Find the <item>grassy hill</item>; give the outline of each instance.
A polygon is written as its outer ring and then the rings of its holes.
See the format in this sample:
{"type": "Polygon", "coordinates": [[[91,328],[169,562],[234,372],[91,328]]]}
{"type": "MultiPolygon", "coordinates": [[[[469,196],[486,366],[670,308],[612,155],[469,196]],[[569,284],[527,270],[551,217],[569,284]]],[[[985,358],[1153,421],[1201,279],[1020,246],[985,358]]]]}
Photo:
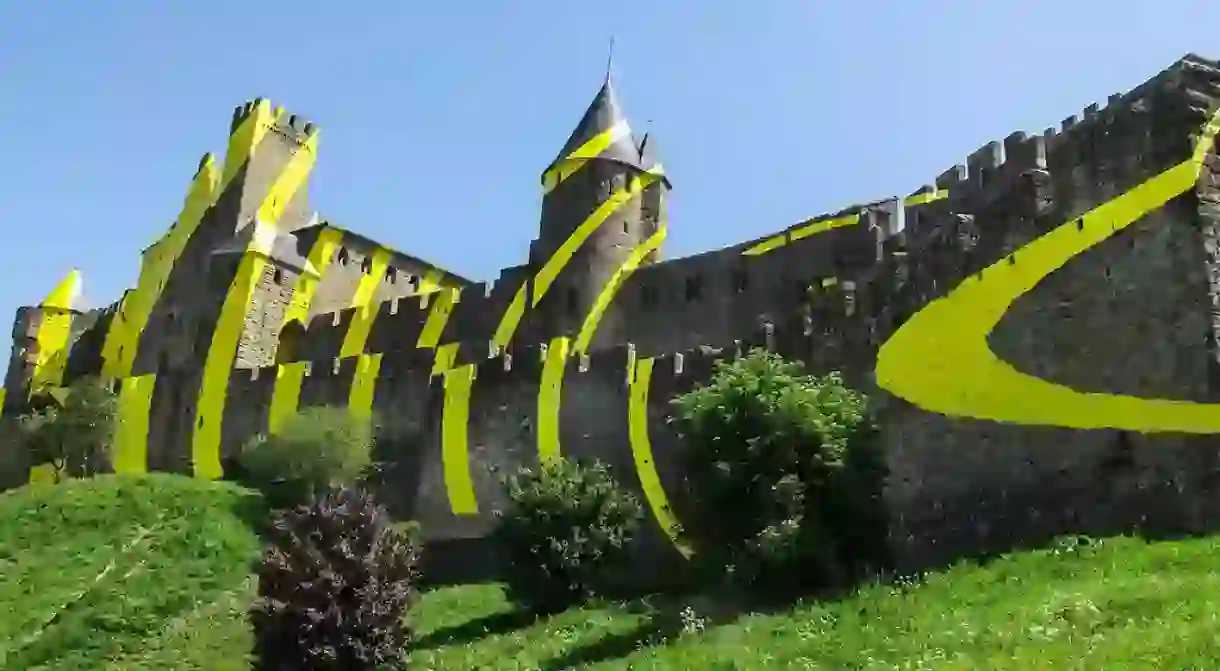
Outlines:
{"type": "MultiPolygon", "coordinates": [[[[496,585],[452,587],[430,591],[412,617],[419,637],[411,657],[411,669],[711,669],[1215,669],[1220,649],[1220,537],[1160,543],[1125,538],[1008,556],[982,565],[965,563],[914,584],[869,586],[841,601],[799,605],[783,613],[735,617],[717,625],[704,618],[717,609],[712,604],[656,601],[593,605],[537,621],[514,614],[496,585]]],[[[0,498],[0,669],[245,669],[252,639],[244,616],[254,589],[248,570],[259,548],[250,523],[262,513],[257,497],[237,487],[165,475],[113,477],[23,488],[0,498]]]]}

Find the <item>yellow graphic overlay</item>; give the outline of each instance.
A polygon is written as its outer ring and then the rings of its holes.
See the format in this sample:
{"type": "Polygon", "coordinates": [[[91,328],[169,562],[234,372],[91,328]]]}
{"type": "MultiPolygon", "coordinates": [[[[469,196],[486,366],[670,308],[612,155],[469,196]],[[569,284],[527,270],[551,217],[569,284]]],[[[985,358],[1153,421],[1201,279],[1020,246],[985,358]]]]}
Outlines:
{"type": "Polygon", "coordinates": [[[636,359],[629,381],[629,408],[628,413],[630,448],[645,497],[658,524],[679,552],[688,558],[693,552],[680,540],[680,527],[670,508],[668,500],[654,463],[649,433],[648,402],[652,373],[655,361],[651,358],[636,359]]]}
{"type": "Polygon", "coordinates": [[[561,457],[560,434],[560,408],[562,401],[562,384],[568,358],[570,342],[568,338],[559,337],[552,340],[548,346],[541,375],[539,392],[537,402],[537,423],[538,427],[537,442],[540,463],[545,464],[553,463],[561,457]]]}
{"type": "Polygon", "coordinates": [[[156,382],[156,374],[150,373],[142,376],[129,377],[121,379],[117,406],[114,467],[116,473],[143,473],[147,471],[149,419],[156,382]]]}
{"type": "Polygon", "coordinates": [[[343,341],[340,352],[340,358],[354,357],[363,353],[374,321],[378,311],[378,305],[372,301],[384,275],[390,259],[390,252],[384,248],[378,247],[373,254],[369,272],[365,273],[358,285],[350,306],[355,311],[343,341]]]}
{"type": "Polygon", "coordinates": [[[576,353],[586,354],[602,317],[625,282],[652,252],[660,248],[667,235],[667,227],[663,225],[643,243],[636,248],[616,271],[603,287],[583,322],[575,344],[576,353]]]}
{"type": "Polygon", "coordinates": [[[220,447],[221,429],[228,383],[248,307],[268,260],[267,256],[276,234],[275,226],[287,205],[305,182],[315,162],[318,134],[315,130],[291,158],[260,206],[254,225],[255,229],[227,294],[208,349],[196,411],[196,423],[192,438],[192,464],[196,476],[209,479],[221,478],[220,447]]]}
{"type": "Polygon", "coordinates": [[[469,401],[476,366],[468,364],[445,373],[443,378],[444,390],[444,400],[442,414],[442,459],[445,484],[452,512],[457,515],[473,515],[479,513],[469,463],[468,442],[469,401]]]}
{"type": "Polygon", "coordinates": [[[550,192],[569,177],[576,172],[589,160],[598,156],[616,141],[630,136],[631,131],[626,121],[620,121],[610,128],[594,136],[557,163],[543,175],[543,185],[544,195],[550,192]]]}
{"type": "Polygon", "coordinates": [[[1220,128],[1220,112],[1216,113],[1204,128],[1189,159],[1056,228],[962,282],[947,295],[924,306],[881,347],[875,372],[879,386],[923,409],[955,417],[966,417],[1030,425],[1048,425],[1084,429],[1106,428],[1146,432],[1178,432],[1204,434],[1220,432],[1220,405],[1137,397],[1126,395],[1082,392],[1020,372],[993,354],[986,339],[1017,299],[1035,288],[1044,277],[1148,214],[1195,187],[1205,158],[1220,128]]]}
{"type": "Polygon", "coordinates": [[[81,276],[79,270],[72,270],[39,305],[40,323],[34,336],[37,346],[37,352],[30,384],[31,392],[47,387],[61,384],[66,365],[68,347],[75,306],[81,290],[81,276]]]}

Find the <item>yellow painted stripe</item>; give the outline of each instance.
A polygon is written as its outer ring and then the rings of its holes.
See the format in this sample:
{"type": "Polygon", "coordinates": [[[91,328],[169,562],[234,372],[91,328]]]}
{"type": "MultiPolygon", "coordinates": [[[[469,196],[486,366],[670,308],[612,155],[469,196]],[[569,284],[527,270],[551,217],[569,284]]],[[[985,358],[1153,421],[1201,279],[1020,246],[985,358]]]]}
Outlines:
{"type": "Polygon", "coordinates": [[[647,501],[657,522],[678,551],[688,558],[693,553],[680,539],[678,522],[672,512],[653,459],[649,431],[648,402],[652,373],[655,361],[651,358],[641,358],[634,363],[634,375],[630,378],[628,415],[629,425],[629,441],[638,476],[647,501]]]}
{"type": "Polygon", "coordinates": [[[298,361],[279,365],[273,389],[272,399],[268,410],[268,432],[272,434],[278,433],[289,419],[296,414],[299,406],[299,399],[308,362],[298,361]]]}
{"type": "Polygon", "coordinates": [[[777,235],[773,236],[743,251],[743,255],[750,256],[755,256],[764,254],[777,248],[781,247],[787,243],[787,233],[777,235]]]}
{"type": "Polygon", "coordinates": [[[493,336],[493,344],[498,347],[503,348],[509,344],[526,310],[528,286],[528,280],[524,280],[515,295],[501,319],[493,336]]]}
{"type": "Polygon", "coordinates": [[[825,220],[812,222],[806,225],[798,227],[790,232],[789,237],[790,241],[795,241],[838,228],[857,224],[860,220],[861,215],[857,212],[846,216],[825,220]]]}
{"type": "Polygon", "coordinates": [[[282,108],[272,109],[270,102],[264,99],[255,102],[252,109],[230,136],[223,169],[219,191],[223,193],[254,154],[264,138],[273,128],[284,112],[282,108]]]}
{"type": "Polygon", "coordinates": [[[630,135],[630,129],[626,121],[621,121],[610,128],[596,135],[559,161],[543,174],[543,187],[544,195],[550,192],[578,170],[590,159],[595,158],[605,151],[612,144],[630,135]]]}
{"type": "Polygon", "coordinates": [[[196,411],[195,427],[192,438],[192,464],[196,476],[209,479],[221,478],[220,446],[221,432],[228,383],[249,304],[267,263],[266,252],[275,235],[276,218],[304,183],[316,159],[318,136],[316,130],[292,157],[272,186],[259,209],[259,213],[267,213],[268,219],[255,219],[253,235],[228,291],[208,349],[196,411]]]}
{"type": "Polygon", "coordinates": [[[430,309],[427,318],[416,343],[416,348],[434,349],[439,342],[445,327],[454,307],[460,299],[460,290],[455,287],[442,290],[430,309]]]}
{"type": "Polygon", "coordinates": [[[31,392],[49,385],[56,386],[61,383],[66,366],[68,344],[71,334],[71,327],[74,317],[72,310],[80,291],[81,279],[79,271],[73,270],[64,278],[40,304],[41,321],[35,333],[38,350],[30,383],[31,392]]]}
{"type": "Polygon", "coordinates": [[[371,270],[362,277],[350,306],[356,309],[341,346],[340,357],[352,357],[362,354],[378,311],[377,306],[373,301],[375,292],[385,274],[390,258],[390,251],[380,247],[373,253],[371,270]]]}
{"type": "Polygon", "coordinates": [[[904,206],[914,206],[921,205],[945,199],[949,196],[949,190],[936,189],[930,192],[915,194],[904,198],[904,206]]]}
{"type": "Polygon", "coordinates": [[[540,464],[548,464],[558,461],[561,456],[560,433],[560,408],[562,401],[562,384],[568,358],[570,340],[564,336],[550,340],[543,366],[537,402],[538,450],[540,464]]]}
{"type": "Polygon", "coordinates": [[[881,346],[875,375],[880,386],[920,408],[952,417],[966,417],[1028,425],[1046,425],[1082,429],[1106,428],[1141,432],[1220,433],[1220,405],[1080,391],[1023,373],[997,357],[988,345],[988,336],[1016,301],[1034,288],[1046,276],[1173,199],[1195,188],[1206,155],[1220,127],[1220,111],[1205,126],[1189,159],[1047,233],[967,279],[942,298],[930,302],[909,319],[881,346]]]}
{"type": "Polygon", "coordinates": [[[452,513],[459,515],[471,515],[479,513],[469,464],[468,440],[469,401],[475,369],[474,364],[469,364],[444,374],[444,401],[442,415],[442,458],[445,484],[452,513]]]}
{"type": "Polygon", "coordinates": [[[357,365],[349,395],[349,411],[360,420],[370,420],[372,416],[377,381],[383,357],[382,352],[372,354],[363,354],[358,357],[357,365]]]}
{"type": "Polygon", "coordinates": [[[443,288],[444,271],[435,268],[431,268],[425,272],[421,279],[419,288],[413,295],[425,295],[433,293],[443,288]]]}
{"type": "Polygon", "coordinates": [[[460,348],[460,343],[448,343],[437,348],[431,373],[432,376],[444,374],[453,369],[453,365],[455,361],[460,348]]]}
{"type": "Polygon", "coordinates": [[[598,206],[594,212],[588,216],[560,246],[538,272],[533,281],[533,290],[532,305],[536,307],[546,294],[551,285],[579,248],[611,215],[660,177],[646,173],[632,178],[626,186],[613,192],[609,198],[598,206]]]}
{"type": "Polygon", "coordinates": [[[142,260],[136,287],[125,296],[107,331],[103,346],[103,376],[110,379],[124,377],[131,374],[141,338],[153,310],[178,259],[218,195],[217,187],[219,178],[214,159],[209,153],[205,158],[192,183],[181,212],[166,234],[147,251],[142,260]]]}
{"type": "Polygon", "coordinates": [[[116,473],[143,473],[147,471],[149,420],[156,383],[156,373],[151,373],[144,375],[121,379],[117,406],[116,419],[114,468],[116,473]]]}
{"type": "Polygon", "coordinates": [[[305,273],[300,276],[294,288],[290,304],[284,315],[284,323],[295,320],[308,325],[309,312],[312,301],[322,277],[333,259],[336,250],[342,242],[343,235],[341,231],[324,226],[320,231],[307,257],[308,266],[305,273]]]}
{"type": "Polygon", "coordinates": [[[641,264],[648,255],[660,247],[667,235],[667,226],[661,226],[655,233],[633,251],[604,286],[583,322],[575,344],[575,351],[582,354],[586,353],[603,315],[627,279],[641,264]]]}
{"type": "Polygon", "coordinates": [[[6,398],[6,392],[5,388],[0,387],[0,411],[3,411],[4,405],[6,398]]]}
{"type": "Polygon", "coordinates": [[[52,463],[48,462],[40,464],[31,468],[29,474],[29,484],[48,483],[52,483],[65,474],[52,463]]]}

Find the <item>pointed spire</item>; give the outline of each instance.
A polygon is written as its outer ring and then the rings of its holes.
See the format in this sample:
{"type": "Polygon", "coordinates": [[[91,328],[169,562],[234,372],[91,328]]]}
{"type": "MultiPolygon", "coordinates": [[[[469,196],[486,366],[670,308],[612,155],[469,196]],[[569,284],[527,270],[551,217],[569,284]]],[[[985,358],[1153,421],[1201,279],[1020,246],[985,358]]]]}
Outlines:
{"type": "Polygon", "coordinates": [[[65,310],[75,310],[81,291],[81,272],[77,269],[73,269],[52,291],[40,304],[41,307],[65,310]]]}
{"type": "Polygon", "coordinates": [[[639,152],[632,139],[631,131],[617,99],[611,77],[612,60],[608,60],[606,77],[600,89],[556,158],[543,173],[544,188],[548,191],[573,172],[576,166],[571,163],[581,163],[594,158],[613,161],[639,168],[640,160],[639,152]]]}

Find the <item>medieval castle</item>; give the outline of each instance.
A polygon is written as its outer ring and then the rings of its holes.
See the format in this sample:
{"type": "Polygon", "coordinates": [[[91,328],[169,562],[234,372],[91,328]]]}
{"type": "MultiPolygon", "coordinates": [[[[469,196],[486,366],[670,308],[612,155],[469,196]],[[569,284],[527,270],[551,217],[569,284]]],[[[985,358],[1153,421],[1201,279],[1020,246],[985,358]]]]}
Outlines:
{"type": "MultiPolygon", "coordinates": [[[[1213,143],[1220,126],[1220,64],[1191,55],[1136,88],[1038,135],[1016,133],[986,145],[912,194],[857,205],[724,249],[662,262],[669,181],[651,136],[634,136],[607,80],[542,178],[542,222],[524,264],[502,270],[494,283],[477,283],[336,225],[310,209],[305,186],[316,157],[318,129],[261,99],[236,109],[224,158],[203,157],[175,224],[143,253],[138,284],[105,310],[73,311],[74,273],[41,304],[18,311],[5,387],[6,412],[20,411],[32,389],[54,389],[81,375],[102,375],[120,390],[117,471],[171,470],[216,479],[248,436],[275,428],[301,406],[339,404],[404,438],[389,475],[386,495],[399,512],[419,520],[431,540],[478,539],[501,501],[494,469],[563,455],[606,460],[651,506],[654,550],[680,555],[671,533],[685,514],[673,453],[679,448],[665,420],[669,398],[707,376],[714,360],[762,344],[817,371],[838,370],[873,397],[891,470],[886,496],[893,516],[892,542],[902,564],[914,566],[1065,533],[1175,533],[1220,528],[1220,371],[1220,166],[1213,143]]],[[[4,486],[44,476],[48,467],[8,453],[4,486]]]]}

